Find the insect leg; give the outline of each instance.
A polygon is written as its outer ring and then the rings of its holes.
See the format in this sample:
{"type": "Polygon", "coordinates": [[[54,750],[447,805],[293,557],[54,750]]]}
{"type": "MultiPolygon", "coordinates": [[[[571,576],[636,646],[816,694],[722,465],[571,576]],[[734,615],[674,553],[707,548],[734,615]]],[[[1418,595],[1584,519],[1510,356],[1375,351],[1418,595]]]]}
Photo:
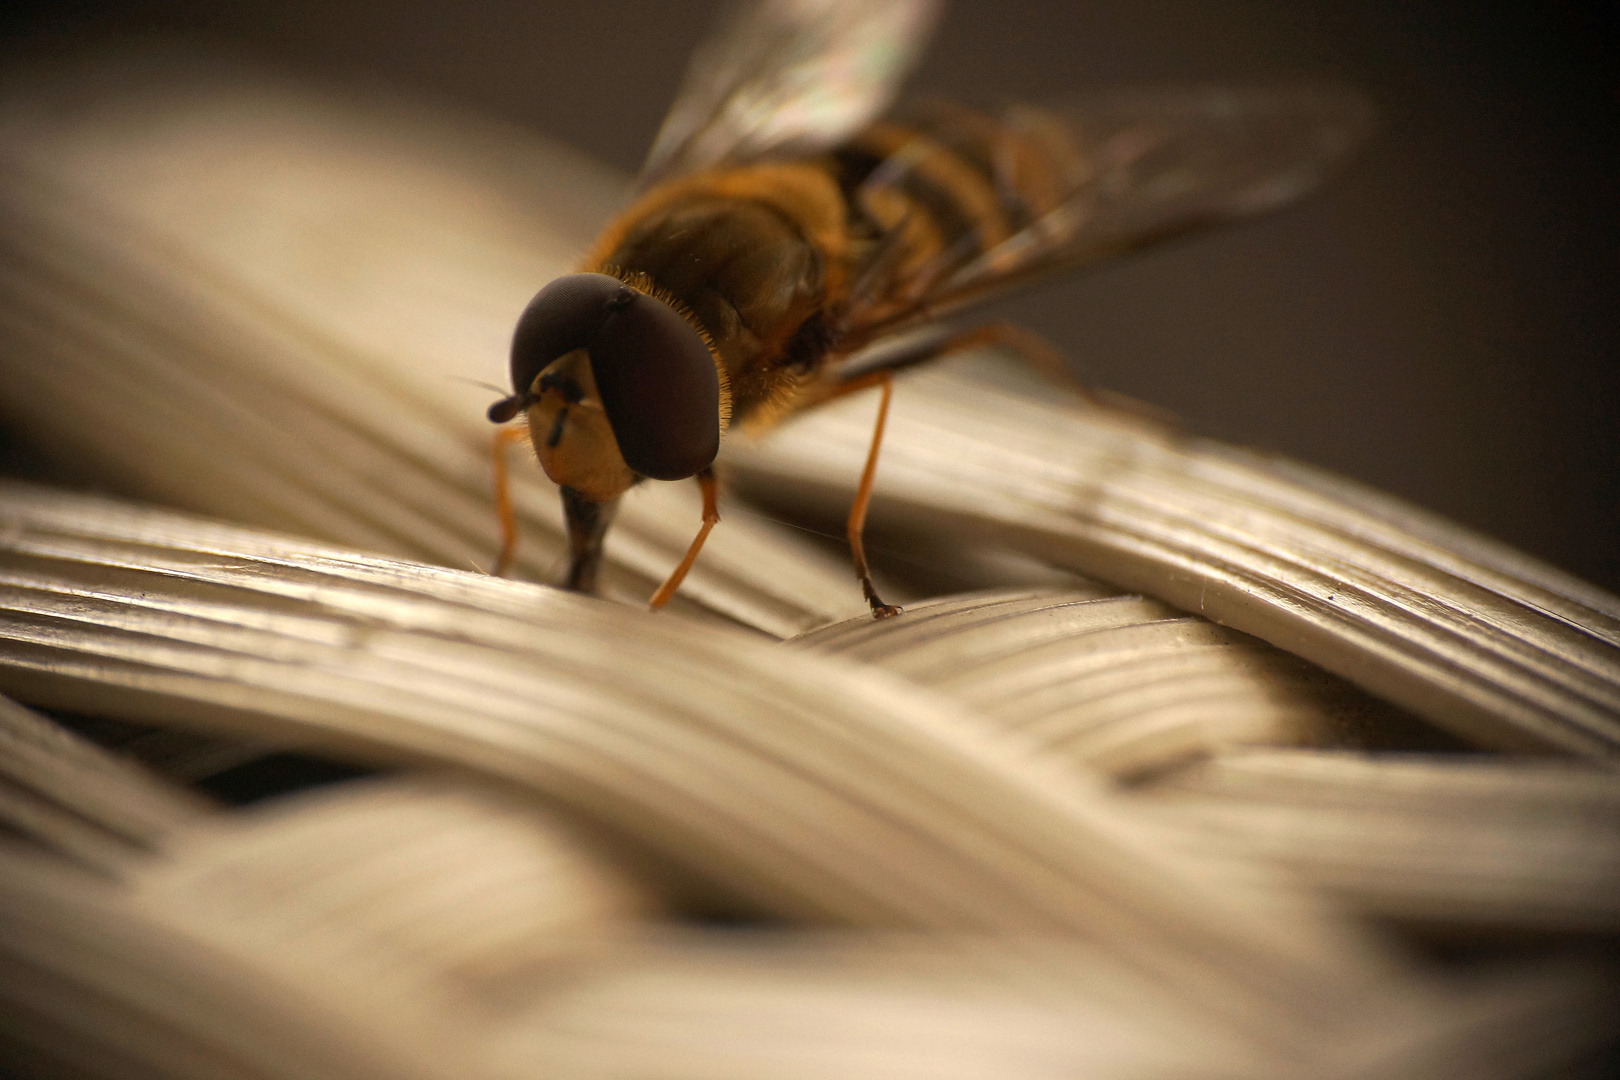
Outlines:
{"type": "MultiPolygon", "coordinates": [[[[1003,320],[996,320],[966,330],[952,331],[944,326],[909,339],[899,349],[885,349],[847,377],[852,380],[879,368],[893,372],[935,360],[950,354],[983,347],[998,347],[1015,354],[1035,371],[1055,383],[1073,390],[1089,401],[1094,401],[1094,394],[1071,371],[1063,354],[1042,336],[1018,324],[1003,320]]],[[[834,384],[833,396],[839,396],[841,384],[834,384]]]]}
{"type": "Polygon", "coordinates": [[[1037,334],[1009,322],[999,321],[940,337],[925,337],[914,345],[878,359],[879,367],[855,373],[835,384],[815,403],[823,403],[872,386],[881,386],[882,394],[866,463],[846,527],[855,568],[865,596],[877,619],[900,613],[900,607],[884,604],[874,589],[864,549],[864,526],[875,478],[875,471],[886,423],[894,372],[957,352],[981,346],[1000,345],[1014,351],[1042,373],[1077,389],[1085,397],[1091,395],[1069,371],[1062,354],[1037,334]]]}
{"type": "MultiPolygon", "coordinates": [[[[1167,434],[1174,434],[1185,430],[1182,421],[1169,410],[1105,388],[1088,386],[1072,372],[1062,352],[1039,334],[1012,322],[997,320],[960,332],[925,333],[895,349],[873,357],[847,376],[850,382],[871,371],[882,369],[896,371],[941,358],[949,354],[980,347],[998,347],[1015,355],[1038,374],[1079,396],[1087,405],[1126,414],[1167,434]]],[[[813,404],[840,396],[843,383],[834,383],[832,392],[816,399],[813,404]]]]}
{"type": "Polygon", "coordinates": [[[888,410],[892,395],[893,369],[885,368],[856,376],[835,386],[823,400],[830,400],[874,386],[882,390],[870,446],[858,489],[847,522],[847,534],[857,576],[875,618],[884,618],[899,614],[902,609],[897,606],[885,604],[875,590],[864,548],[864,527],[875,479],[875,471],[885,429],[888,410]]]}
{"type": "Polygon", "coordinates": [[[514,554],[517,538],[515,518],[510,499],[509,480],[505,457],[508,445],[515,442],[527,441],[530,432],[524,427],[496,429],[493,440],[493,466],[494,500],[500,538],[500,549],[492,575],[501,577],[509,567],[514,554]]]}
{"type": "Polygon", "coordinates": [[[1105,388],[1088,386],[1072,372],[1063,354],[1042,336],[1012,322],[994,321],[948,339],[935,356],[979,346],[998,346],[1012,353],[1048,380],[1077,394],[1087,405],[1126,414],[1169,434],[1183,430],[1182,421],[1169,410],[1105,388]]]}
{"type": "Polygon", "coordinates": [[[1041,335],[1017,324],[1003,320],[996,320],[956,335],[946,342],[937,356],[983,346],[998,346],[1015,354],[1038,373],[1055,383],[1077,392],[1088,401],[1094,401],[1092,393],[1072,372],[1064,355],[1041,335]]]}
{"type": "Polygon", "coordinates": [[[717,506],[717,488],[712,468],[705,468],[697,474],[703,497],[702,524],[683,559],[649,601],[649,609],[656,610],[665,605],[678,588],[700,552],[712,527],[719,521],[717,506]]]}

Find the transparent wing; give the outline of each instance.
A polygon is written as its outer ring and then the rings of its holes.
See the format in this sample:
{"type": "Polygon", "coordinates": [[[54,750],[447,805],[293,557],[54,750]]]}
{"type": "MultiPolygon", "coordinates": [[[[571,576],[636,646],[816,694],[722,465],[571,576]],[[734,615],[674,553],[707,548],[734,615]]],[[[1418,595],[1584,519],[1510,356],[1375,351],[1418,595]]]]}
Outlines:
{"type": "Polygon", "coordinates": [[[900,221],[917,233],[913,219],[930,218],[929,258],[904,253],[905,240],[880,244],[846,316],[846,327],[874,332],[942,314],[1023,282],[1072,269],[1213,224],[1258,215],[1291,203],[1313,188],[1343,160],[1371,126],[1373,110],[1362,94],[1344,88],[1295,86],[1258,89],[1195,89],[1125,92],[1087,98],[1048,108],[1015,107],[998,119],[955,107],[934,107],[894,125],[912,134],[856,191],[863,205],[882,205],[884,193],[923,191],[945,155],[962,165],[949,191],[935,191],[900,221]],[[943,216],[928,209],[974,189],[975,175],[982,194],[976,207],[943,216]],[[890,273],[876,259],[907,270],[890,273]]]}
{"type": "Polygon", "coordinates": [[[692,55],[684,83],[653,144],[640,179],[643,187],[686,172],[763,157],[817,152],[842,140],[884,111],[917,58],[937,18],[940,0],[758,0],[733,10],[714,35],[692,55]]]}

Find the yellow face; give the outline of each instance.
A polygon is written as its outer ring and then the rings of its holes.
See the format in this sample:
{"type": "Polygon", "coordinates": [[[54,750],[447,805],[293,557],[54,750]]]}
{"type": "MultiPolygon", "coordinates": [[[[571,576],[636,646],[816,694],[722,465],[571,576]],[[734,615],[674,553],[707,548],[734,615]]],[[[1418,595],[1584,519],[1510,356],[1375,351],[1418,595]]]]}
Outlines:
{"type": "Polygon", "coordinates": [[[573,489],[592,502],[606,502],[619,496],[635,482],[635,475],[626,464],[599,398],[586,352],[582,348],[561,356],[539,374],[531,388],[533,402],[527,412],[531,440],[543,469],[554,482],[573,489]]]}

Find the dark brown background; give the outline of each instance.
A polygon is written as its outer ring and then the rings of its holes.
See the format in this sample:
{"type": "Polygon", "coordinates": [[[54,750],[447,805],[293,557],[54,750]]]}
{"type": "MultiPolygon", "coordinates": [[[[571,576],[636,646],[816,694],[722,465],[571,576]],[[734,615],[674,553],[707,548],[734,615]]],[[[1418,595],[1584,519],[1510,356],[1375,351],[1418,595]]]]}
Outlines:
{"type": "MultiPolygon", "coordinates": [[[[1102,0],[1096,3],[960,0],[913,86],[986,104],[1107,84],[1328,77],[1359,84],[1379,102],[1383,129],[1355,164],[1312,202],[1273,218],[1133,258],[1003,304],[996,312],[1035,326],[1066,348],[1084,378],[1168,407],[1198,431],[1288,453],[1371,482],[1511,542],[1612,589],[1620,589],[1620,372],[1615,319],[1617,268],[1615,29],[1607,7],[1546,3],[1379,3],[1344,0],[1102,0]]],[[[182,26],[315,72],[373,75],[532,124],[628,170],[635,167],[714,8],[708,0],[563,4],[540,0],[450,4],[271,0],[236,11],[193,2],[19,4],[3,16],[7,53],[65,50],[86,37],[182,26]]]]}

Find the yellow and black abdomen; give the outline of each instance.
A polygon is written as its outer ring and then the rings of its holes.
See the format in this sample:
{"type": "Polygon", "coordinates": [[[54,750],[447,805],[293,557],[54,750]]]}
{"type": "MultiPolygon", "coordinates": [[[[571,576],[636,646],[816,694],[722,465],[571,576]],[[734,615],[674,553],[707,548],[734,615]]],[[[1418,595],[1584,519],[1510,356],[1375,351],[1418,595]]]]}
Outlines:
{"type": "Polygon", "coordinates": [[[892,119],[872,124],[832,152],[830,167],[851,210],[855,237],[870,237],[868,264],[858,272],[855,293],[846,299],[860,323],[875,324],[908,309],[953,272],[996,249],[1060,206],[1083,178],[1085,164],[1063,122],[1036,109],[1022,108],[998,118],[965,107],[936,102],[916,106],[892,119]]]}
{"type": "Polygon", "coordinates": [[[949,273],[992,249],[1056,206],[1072,185],[1073,165],[1065,140],[1048,138],[1038,119],[1017,125],[960,107],[938,105],[915,110],[901,120],[877,122],[827,153],[800,161],[722,169],[677,179],[648,191],[605,232],[581,269],[613,275],[672,304],[700,327],[719,357],[733,421],[768,423],[798,406],[828,350],[861,347],[890,316],[905,312],[949,273]]]}

